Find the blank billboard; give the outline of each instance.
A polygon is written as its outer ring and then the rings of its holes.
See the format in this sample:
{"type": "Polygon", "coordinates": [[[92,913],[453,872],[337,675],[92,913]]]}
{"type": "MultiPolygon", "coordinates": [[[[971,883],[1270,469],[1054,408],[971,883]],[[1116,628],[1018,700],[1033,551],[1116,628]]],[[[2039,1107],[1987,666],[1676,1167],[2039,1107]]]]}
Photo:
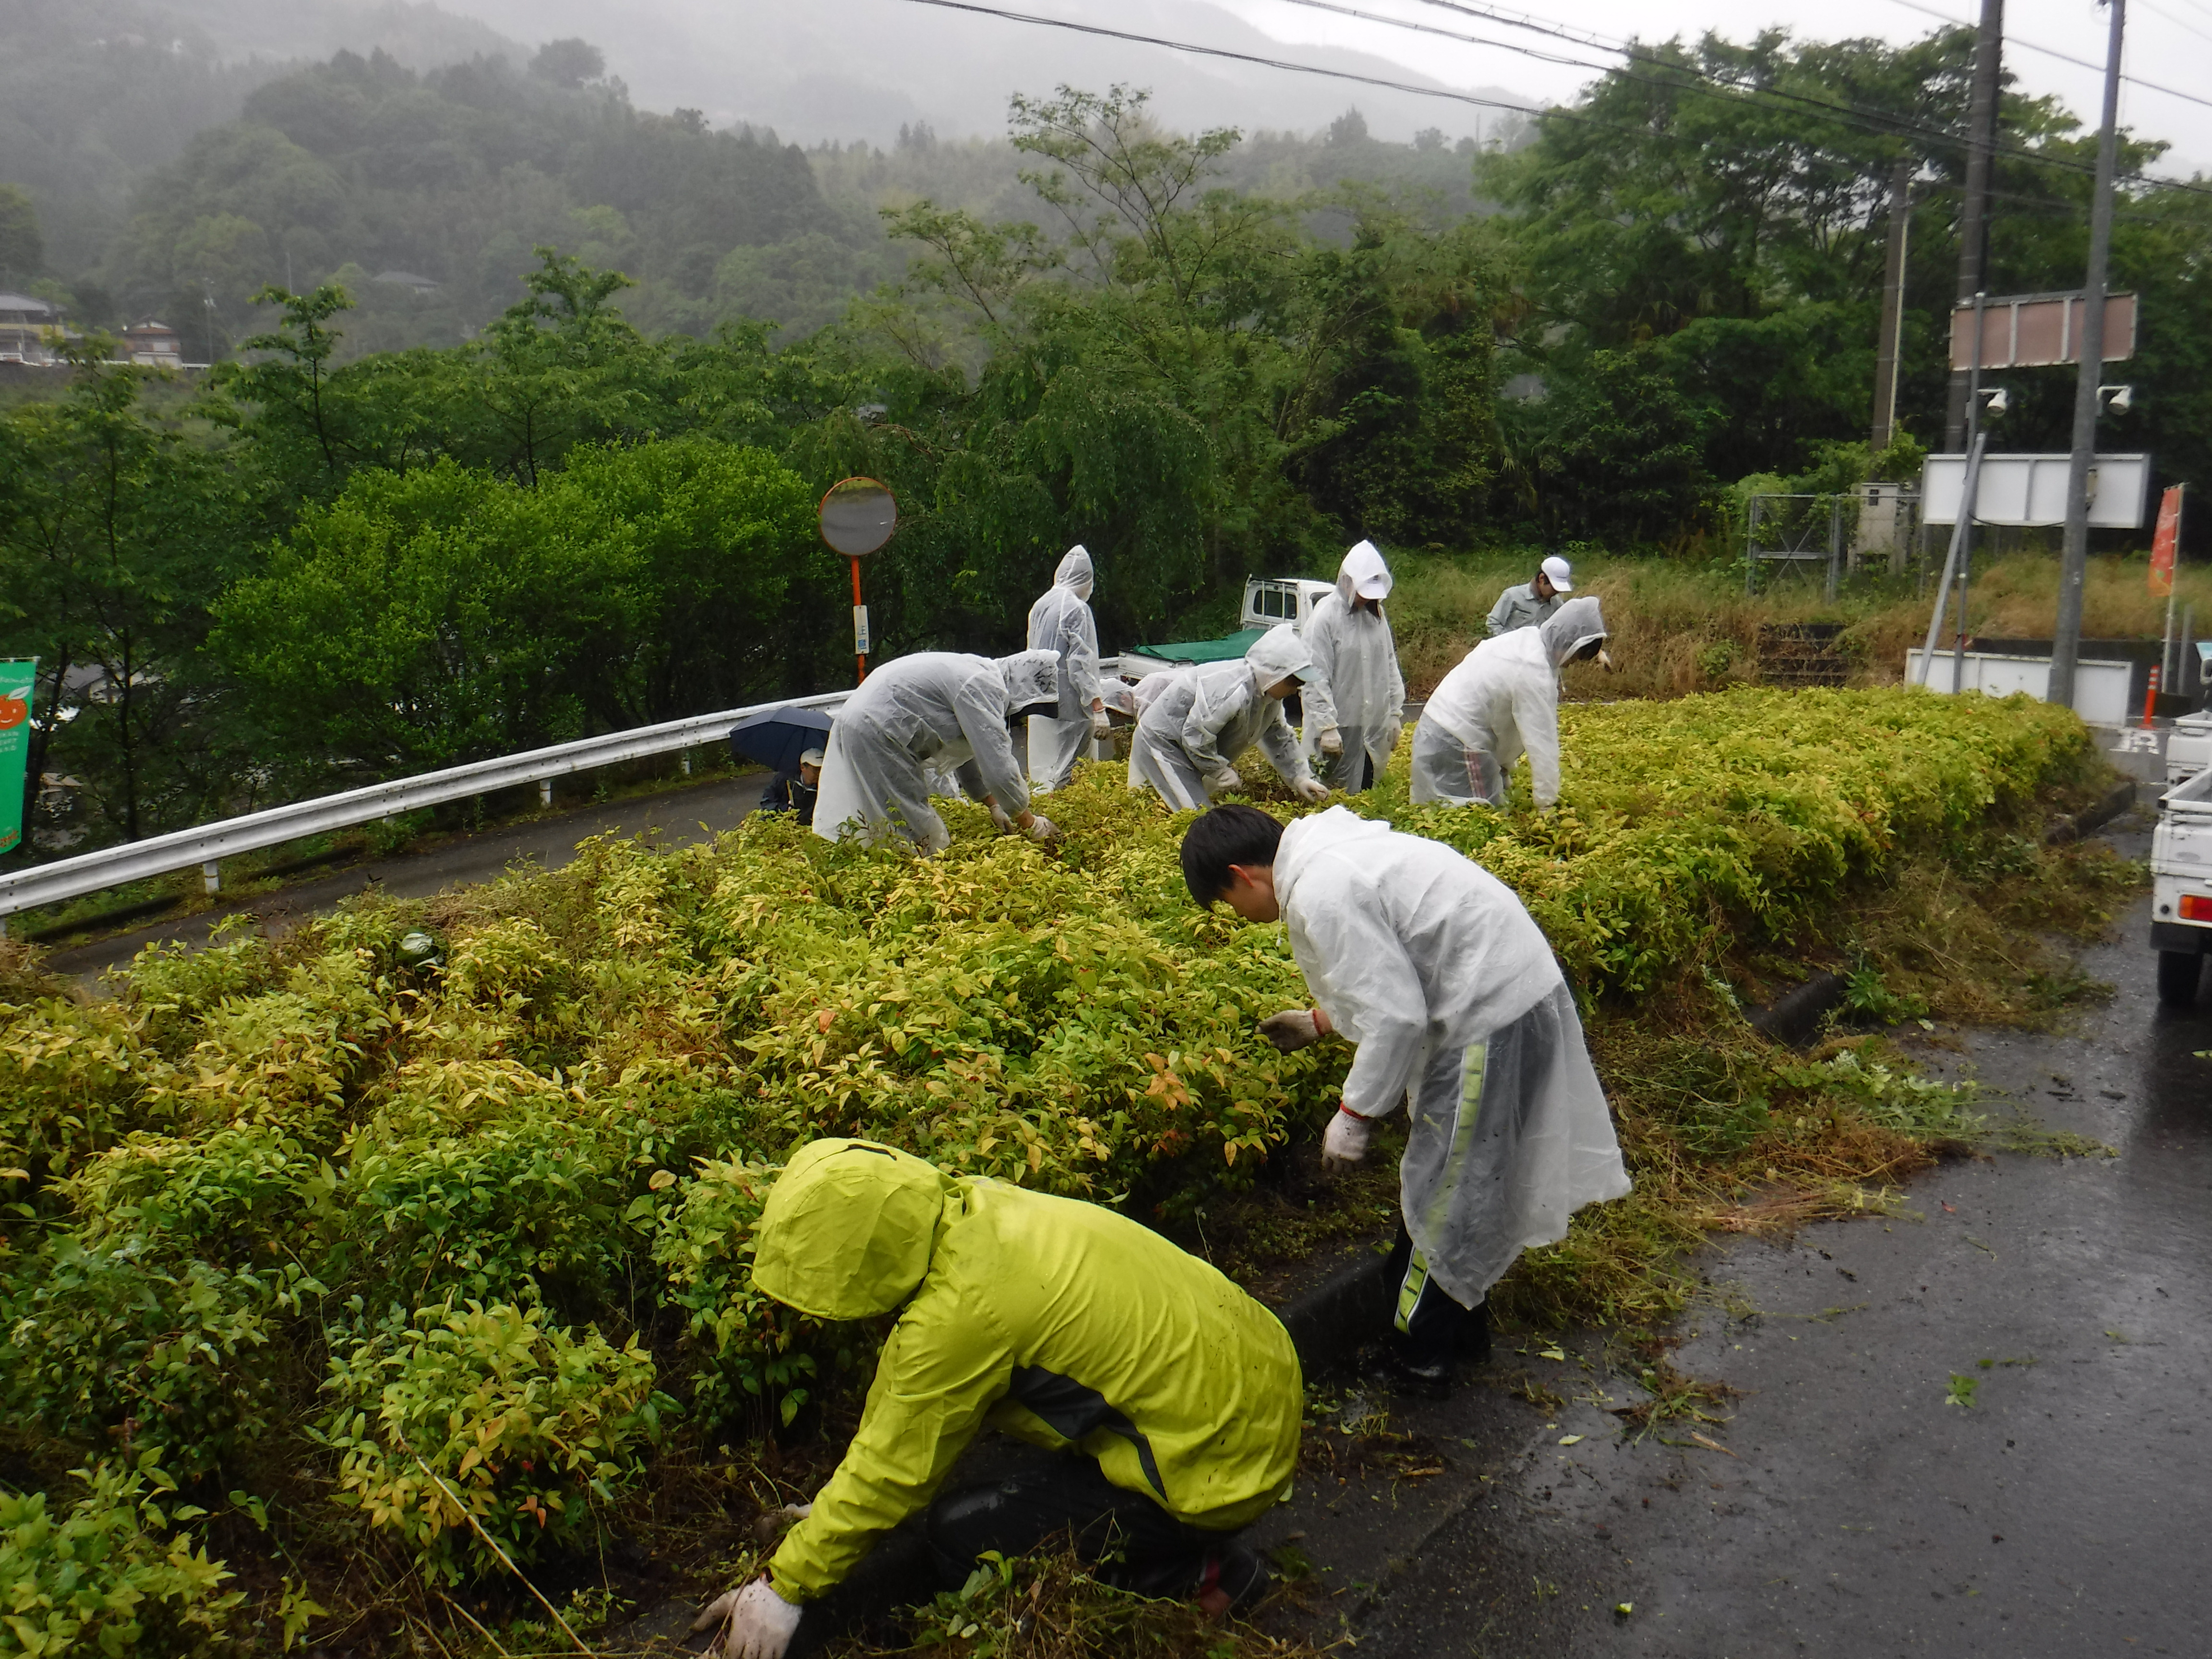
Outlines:
{"type": "MultiPolygon", "coordinates": [[[[2063,526],[2070,457],[2061,454],[1986,454],[1983,462],[1974,517],[1976,523],[2019,526],[2063,526]]],[[[2151,461],[2148,454],[2098,454],[2090,477],[2088,523],[2099,528],[2141,528],[2147,511],[2151,461]]],[[[1922,482],[1923,524],[1955,524],[1963,488],[1966,456],[1949,454],[1928,456],[1922,482]]]]}

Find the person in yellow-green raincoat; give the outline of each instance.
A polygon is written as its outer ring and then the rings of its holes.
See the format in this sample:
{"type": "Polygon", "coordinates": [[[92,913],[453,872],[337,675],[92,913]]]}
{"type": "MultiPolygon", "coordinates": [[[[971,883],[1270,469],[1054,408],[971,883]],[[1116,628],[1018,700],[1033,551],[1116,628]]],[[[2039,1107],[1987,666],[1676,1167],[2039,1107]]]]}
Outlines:
{"type": "Polygon", "coordinates": [[[846,1322],[902,1310],[883,1348],[858,1430],[843,1459],[772,1558],[766,1575],[711,1603],[694,1629],[717,1631],[708,1652],[722,1659],[781,1659],[805,1606],[840,1583],[888,1530],[925,1509],[931,1553],[947,1588],[958,1588],[985,1550],[1017,1554],[1066,1532],[1090,1559],[1114,1553],[1123,1583],[1143,1594],[1193,1595],[1217,1615],[1265,1589],[1265,1564],[1230,1537],[1285,1496],[1298,1449],[1304,1389],[1297,1354],[1280,1322],[1217,1270],[1115,1211],[980,1177],[948,1176],[921,1159],[864,1140],[823,1139],[802,1148],[776,1181],[757,1228],[753,1283],[762,1292],[816,1318],[846,1322]],[[992,1486],[939,1496],[961,1453],[988,1423],[1054,1454],[992,1486]]]}

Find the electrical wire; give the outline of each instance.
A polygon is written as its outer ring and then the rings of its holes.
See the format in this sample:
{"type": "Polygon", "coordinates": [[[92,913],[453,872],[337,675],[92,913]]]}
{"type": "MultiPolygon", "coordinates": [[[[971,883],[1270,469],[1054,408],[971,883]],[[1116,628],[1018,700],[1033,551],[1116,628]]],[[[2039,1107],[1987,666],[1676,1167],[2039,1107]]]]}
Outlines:
{"type": "Polygon", "coordinates": [[[2212,33],[2208,33],[2205,29],[2185,19],[2166,11],[2147,0],[2136,0],[2136,3],[2143,9],[2212,44],[2212,33]]]}
{"type": "MultiPolygon", "coordinates": [[[[1106,38],[1339,80],[1599,129],[1644,135],[1645,128],[1554,106],[1544,109],[1433,85],[1423,85],[1061,18],[1018,12],[965,0],[905,0],[910,3],[1106,38]]],[[[1686,65],[1662,64],[1663,67],[1685,79],[1661,81],[1612,65],[1591,64],[1601,72],[1714,97],[1744,100],[1763,90],[1702,82],[1713,79],[1686,65]]],[[[1968,142],[1960,136],[1893,116],[1875,114],[1885,128],[1861,127],[1892,137],[1917,137],[1964,149],[1968,142]]],[[[1994,155],[2085,175],[2094,175],[2093,164],[1999,143],[1992,147],[1994,155]]],[[[1856,113],[1845,106],[1799,94],[1773,94],[1792,101],[1818,106],[1847,118],[1856,113]]],[[[2212,188],[2168,179],[2146,179],[2149,184],[2212,197],[2212,188]]],[[[1468,9],[1446,4],[1446,0],[1423,0],[1451,9],[1468,9]]]]}
{"type": "MultiPolygon", "coordinates": [[[[2105,65],[2031,41],[2013,33],[2004,36],[2006,45],[2022,48],[2054,59],[2102,74],[2105,65]]],[[[2212,99],[2151,82],[2124,71],[2121,79],[2131,85],[2211,108],[2212,99]]],[[[1973,27],[1972,23],[1932,7],[1918,3],[1914,0],[1889,0],[1892,3],[1962,28],[1973,27]]]]}

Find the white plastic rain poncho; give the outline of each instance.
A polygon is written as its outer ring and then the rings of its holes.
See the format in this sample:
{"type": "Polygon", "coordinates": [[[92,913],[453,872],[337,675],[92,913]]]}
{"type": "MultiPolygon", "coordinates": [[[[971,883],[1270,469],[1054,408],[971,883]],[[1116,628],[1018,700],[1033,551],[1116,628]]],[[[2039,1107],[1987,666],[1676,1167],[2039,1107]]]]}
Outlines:
{"type": "Polygon", "coordinates": [[[1006,727],[1011,712],[1058,697],[1058,659],[1051,653],[1026,652],[1000,659],[948,653],[921,653],[895,659],[874,670],[839,712],[827,743],[814,823],[815,834],[834,841],[852,835],[878,841],[896,830],[928,854],[949,844],[950,832],[931,803],[926,769],[951,771],[970,796],[991,799],[1011,817],[1028,810],[1029,797],[1006,727]]]}
{"type": "Polygon", "coordinates": [[[1040,792],[1066,787],[1084,743],[1092,735],[1093,712],[1103,706],[1097,627],[1088,602],[1094,587],[1093,565],[1085,548],[1077,544],[1063,557],[1055,571],[1054,586],[1032,606],[1028,617],[1029,649],[1054,653],[1060,666],[1060,695],[1057,712],[1053,716],[1033,716],[1028,724],[1029,775],[1040,792]]]}
{"type": "Polygon", "coordinates": [[[1340,806],[1295,822],[1284,830],[1273,867],[1274,885],[1296,961],[1319,1008],[1358,1050],[1342,1090],[1345,1108],[1364,1117],[1386,1116],[1410,1097],[1409,1137],[1401,1169],[1405,1224],[1431,1275],[1461,1305],[1473,1308],[1522,1249],[1561,1240],[1574,1209],[1630,1190],[1607,1103],[1587,1050],[1573,1000],[1543,934],[1512,892],[1486,871],[1441,843],[1400,833],[1340,806]]]}
{"type": "Polygon", "coordinates": [[[1413,738],[1411,800],[1503,805],[1513,764],[1524,750],[1528,756],[1534,798],[1539,809],[1551,809],[1559,789],[1558,708],[1559,670],[1579,650],[1606,635],[1599,600],[1594,596],[1569,600],[1541,623],[1484,641],[1439,684],[1425,706],[1413,738]]]}
{"type": "Polygon", "coordinates": [[[1405,687],[1388,617],[1357,607],[1357,599],[1382,600],[1394,581],[1378,550],[1364,539],[1347,552],[1340,566],[1334,591],[1317,603],[1303,632],[1314,661],[1302,695],[1304,713],[1303,748],[1328,787],[1357,793],[1382,772],[1401,733],[1405,687]]]}
{"type": "Polygon", "coordinates": [[[1131,788],[1151,785],[1173,811],[1205,807],[1214,795],[1237,786],[1233,761],[1256,742],[1282,778],[1295,788],[1322,793],[1284,714],[1280,701],[1266,696],[1267,688],[1310,670],[1311,654],[1291,625],[1273,627],[1241,659],[1178,672],[1139,718],[1132,744],[1129,773],[1131,788]]]}

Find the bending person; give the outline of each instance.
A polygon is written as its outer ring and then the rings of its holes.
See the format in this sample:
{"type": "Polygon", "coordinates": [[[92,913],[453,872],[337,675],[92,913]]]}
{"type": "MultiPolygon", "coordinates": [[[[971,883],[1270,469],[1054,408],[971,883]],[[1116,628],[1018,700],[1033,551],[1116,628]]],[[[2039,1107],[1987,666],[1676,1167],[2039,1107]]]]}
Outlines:
{"type": "Polygon", "coordinates": [[[832,841],[853,835],[879,843],[896,832],[929,855],[948,846],[951,834],[931,802],[926,768],[953,772],[965,792],[988,805],[1001,830],[1017,826],[1038,840],[1058,834],[1050,821],[1030,811],[1028,790],[1012,744],[1008,724],[1018,714],[1058,699],[1058,659],[1049,653],[1026,652],[1000,659],[948,653],[921,653],[894,659],[873,672],[840,710],[826,745],[813,832],[832,841]]]}
{"type": "Polygon", "coordinates": [[[1394,582],[1378,550],[1364,539],[1346,552],[1333,592],[1316,604],[1303,633],[1313,659],[1303,698],[1303,746],[1310,759],[1317,757],[1321,781],[1329,788],[1352,793],[1366,790],[1384,769],[1402,732],[1404,685],[1393,635],[1382,605],[1394,582]]]}
{"type": "Polygon", "coordinates": [[[1133,735],[1129,768],[1131,788],[1150,784],[1173,811],[1201,807],[1242,783],[1231,763],[1256,741],[1285,781],[1305,800],[1325,799],[1328,789],[1315,779],[1282,711],[1281,702],[1300,686],[1312,663],[1310,652],[1291,625],[1271,628],[1241,659],[1178,672],[1146,708],[1133,735]]]}
{"type": "Polygon", "coordinates": [[[1560,605],[1560,596],[1572,592],[1571,568],[1567,560],[1556,555],[1544,559],[1531,582],[1504,588],[1486,620],[1487,636],[1494,638],[1520,629],[1537,626],[1550,617],[1560,605]]]}
{"type": "Polygon", "coordinates": [[[1088,602],[1094,589],[1093,565],[1085,548],[1079,544],[1069,550],[1055,570],[1054,585],[1030,609],[1028,619],[1028,648],[1055,653],[1060,669],[1060,699],[1054,714],[1032,720],[1030,728],[1030,775],[1041,793],[1066,787],[1085,740],[1105,735],[1109,727],[1103,694],[1096,622],[1088,602]]]}
{"type": "Polygon", "coordinates": [[[925,1508],[930,1549],[942,1584],[957,1589],[986,1550],[1012,1557],[1068,1531],[1088,1558],[1119,1555],[1110,1574],[1140,1594],[1194,1596],[1216,1615],[1264,1590],[1266,1566],[1232,1537],[1285,1496],[1297,1457],[1304,1395],[1297,1356],[1280,1322],[1222,1274],[1135,1222],[1101,1206],[939,1170],[920,1159],[867,1141],[815,1140],[795,1154],[771,1190],[755,1231],[754,1287],[817,1319],[848,1322],[900,1311],[883,1348],[858,1430],[837,1468],[773,1556],[765,1576],[715,1601],[694,1628],[721,1627],[708,1652],[729,1659],[781,1659],[808,1604],[842,1581],[884,1532],[925,1508]],[[1051,1454],[996,1484],[937,1498],[959,1455],[987,1422],[1051,1454]]]}
{"type": "Polygon", "coordinates": [[[1180,857],[1191,896],[1203,907],[1222,900],[1249,922],[1282,921],[1316,1007],[1273,1015],[1260,1030],[1285,1052],[1337,1031],[1358,1046],[1322,1148],[1331,1165],[1364,1162],[1376,1121],[1412,1102],[1401,1177],[1401,1225],[1394,1262],[1395,1325],[1385,1362],[1400,1382],[1431,1395],[1448,1390],[1454,1356],[1487,1356],[1486,1292],[1523,1249],[1562,1240],[1573,1210],[1630,1190],[1609,1114],[1569,991],[1545,937],[1511,890],[1450,848],[1334,807],[1285,827],[1258,809],[1234,804],[1212,810],[1192,823],[1180,857]]]}
{"type": "Polygon", "coordinates": [[[1551,811],[1559,792],[1559,672],[1569,660],[1595,659],[1609,670],[1612,663],[1602,649],[1607,635],[1598,599],[1587,597],[1570,601],[1540,625],[1484,641],[1441,681],[1425,706],[1415,732],[1412,759],[1411,800],[1504,806],[1512,766],[1524,750],[1528,757],[1534,799],[1540,811],[1551,811]]]}

